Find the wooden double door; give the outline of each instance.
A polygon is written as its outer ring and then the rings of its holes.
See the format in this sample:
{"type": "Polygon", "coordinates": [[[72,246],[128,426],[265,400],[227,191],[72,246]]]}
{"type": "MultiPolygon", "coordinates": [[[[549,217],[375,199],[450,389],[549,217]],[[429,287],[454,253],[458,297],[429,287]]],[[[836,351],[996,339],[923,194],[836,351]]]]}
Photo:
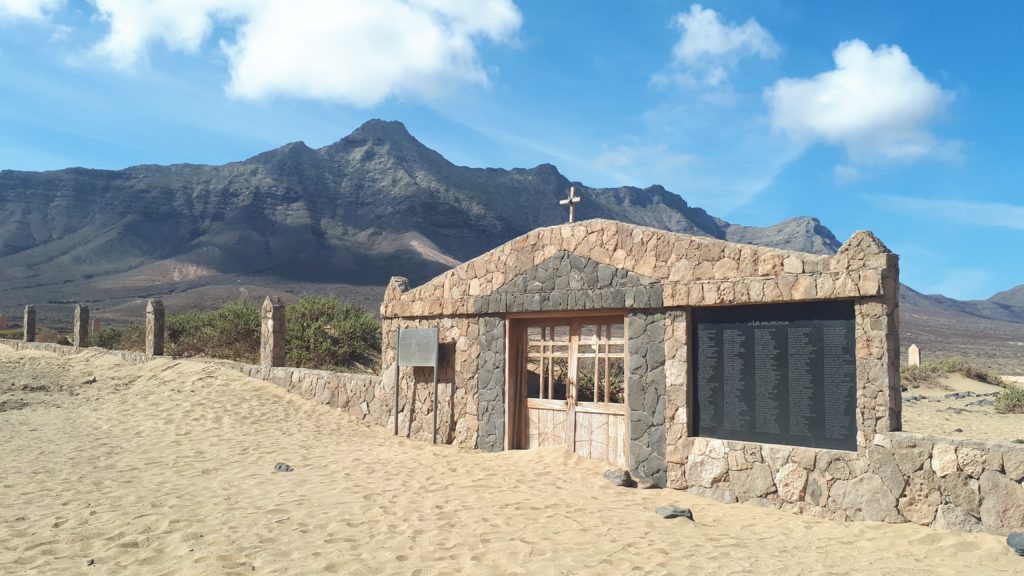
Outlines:
{"type": "Polygon", "coordinates": [[[516,448],[531,448],[563,444],[582,456],[604,460],[618,467],[626,467],[627,426],[626,421],[626,354],[623,316],[522,320],[518,322],[517,373],[513,381],[511,398],[517,398],[521,410],[512,410],[516,429],[510,435],[516,448]]]}

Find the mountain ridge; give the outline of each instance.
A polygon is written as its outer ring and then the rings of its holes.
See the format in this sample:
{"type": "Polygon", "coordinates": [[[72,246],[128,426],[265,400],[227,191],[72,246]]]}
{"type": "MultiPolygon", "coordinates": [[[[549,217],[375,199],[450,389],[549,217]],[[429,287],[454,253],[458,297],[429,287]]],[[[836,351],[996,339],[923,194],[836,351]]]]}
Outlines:
{"type": "MultiPolygon", "coordinates": [[[[841,244],[819,219],[802,215],[765,227],[743,226],[711,215],[661,186],[596,188],[569,179],[550,163],[528,168],[477,168],[455,165],[411,135],[402,122],[371,120],[337,141],[315,149],[298,140],[241,160],[218,165],[195,164],[137,165],[114,171],[77,167],[45,172],[0,171],[0,311],[16,317],[25,303],[39,304],[41,317],[64,318],[67,302],[83,301],[116,317],[117,310],[132,310],[146,297],[163,296],[203,307],[233,296],[274,291],[331,290],[358,295],[359,301],[373,309],[389,276],[402,274],[416,284],[535,228],[563,223],[566,214],[557,205],[571,185],[585,198],[577,214],[581,218],[608,218],[671,231],[818,254],[834,253],[841,244]]],[[[907,300],[925,318],[963,318],[1010,323],[1024,322],[1024,305],[1018,307],[1020,293],[1012,289],[981,303],[966,303],[906,290],[907,300]]]]}

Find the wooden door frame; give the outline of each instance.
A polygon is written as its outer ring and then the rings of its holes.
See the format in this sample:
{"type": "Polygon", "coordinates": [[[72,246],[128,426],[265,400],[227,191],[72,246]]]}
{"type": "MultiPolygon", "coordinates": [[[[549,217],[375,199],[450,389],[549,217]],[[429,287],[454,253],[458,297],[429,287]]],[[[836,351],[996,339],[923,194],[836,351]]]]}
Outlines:
{"type": "MultiPolygon", "coordinates": [[[[576,379],[578,364],[579,326],[589,320],[606,319],[623,321],[623,414],[625,438],[624,453],[627,464],[629,456],[630,421],[628,403],[630,383],[628,364],[629,354],[628,309],[606,309],[599,310],[574,311],[569,313],[559,311],[526,313],[511,313],[506,316],[505,353],[505,423],[504,450],[510,450],[512,445],[512,423],[510,417],[511,392],[513,380],[524,377],[528,355],[526,336],[527,327],[535,325],[548,326],[568,324],[570,328],[569,349],[569,373],[575,376],[571,379],[574,398],[577,394],[576,379]]],[[[566,446],[575,453],[575,423],[574,414],[569,414],[571,406],[566,406],[566,446]]],[[[591,402],[579,407],[584,412],[603,412],[595,406],[608,403],[591,402]]],[[[536,403],[556,402],[568,404],[568,400],[554,400],[532,399],[536,403]]],[[[526,398],[521,408],[528,411],[531,399],[526,398]]]]}

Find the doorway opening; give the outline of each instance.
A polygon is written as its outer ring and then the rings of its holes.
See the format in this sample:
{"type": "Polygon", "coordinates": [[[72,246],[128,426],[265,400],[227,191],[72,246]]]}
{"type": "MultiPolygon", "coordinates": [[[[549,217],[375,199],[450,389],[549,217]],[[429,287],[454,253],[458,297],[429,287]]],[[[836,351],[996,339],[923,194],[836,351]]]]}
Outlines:
{"type": "Polygon", "coordinates": [[[563,444],[582,456],[604,460],[618,467],[625,467],[627,439],[626,412],[626,336],[623,316],[596,316],[592,317],[520,319],[510,323],[510,381],[509,392],[509,448],[524,449],[563,444]]]}

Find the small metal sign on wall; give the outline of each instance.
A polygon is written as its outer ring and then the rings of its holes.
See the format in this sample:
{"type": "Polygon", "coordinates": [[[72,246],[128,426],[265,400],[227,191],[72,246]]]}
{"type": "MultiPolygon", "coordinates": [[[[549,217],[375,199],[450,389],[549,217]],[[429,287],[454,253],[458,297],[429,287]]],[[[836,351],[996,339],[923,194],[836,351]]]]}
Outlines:
{"type": "MultiPolygon", "coordinates": [[[[437,436],[438,380],[438,327],[428,328],[404,329],[398,328],[396,336],[397,361],[395,381],[394,426],[394,434],[398,435],[399,397],[400,367],[432,367],[434,380],[433,392],[433,415],[432,442],[436,444],[437,436]]],[[[410,422],[413,414],[413,406],[410,404],[410,422]]]]}

